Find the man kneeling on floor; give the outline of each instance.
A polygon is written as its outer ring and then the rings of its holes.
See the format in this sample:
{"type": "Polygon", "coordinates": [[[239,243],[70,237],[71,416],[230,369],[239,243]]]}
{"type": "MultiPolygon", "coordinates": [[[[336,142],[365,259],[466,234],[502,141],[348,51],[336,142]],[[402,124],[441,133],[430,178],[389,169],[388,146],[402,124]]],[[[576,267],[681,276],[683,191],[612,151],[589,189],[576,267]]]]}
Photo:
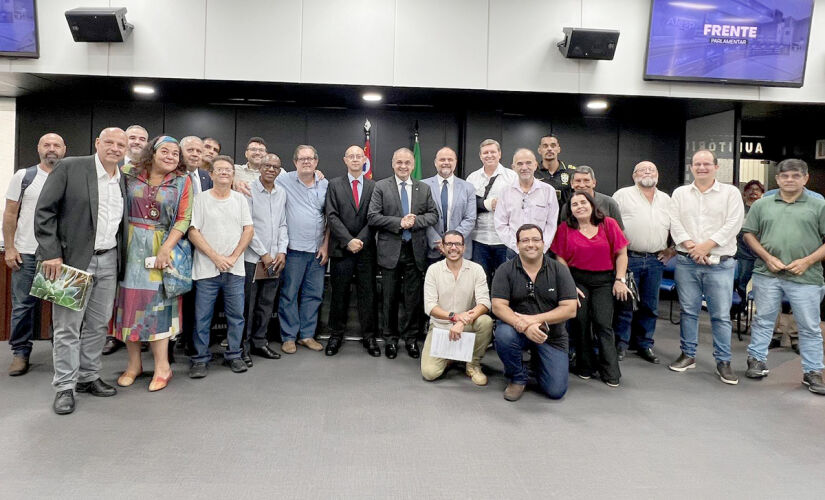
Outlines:
{"type": "Polygon", "coordinates": [[[421,372],[425,380],[431,381],[441,376],[451,361],[443,358],[432,357],[430,353],[434,328],[449,330],[450,341],[459,341],[463,332],[475,332],[475,338],[472,361],[466,364],[466,373],[476,385],[483,386],[487,384],[487,377],[481,370],[480,362],[492,337],[493,320],[486,314],[490,308],[490,301],[485,272],[479,264],[463,258],[465,243],[463,235],[459,231],[451,230],[443,234],[441,246],[446,258],[431,265],[427,270],[424,287],[424,312],[430,316],[430,324],[421,359],[421,372]]]}
{"type": "Polygon", "coordinates": [[[516,232],[518,256],[501,265],[495,273],[491,289],[493,312],[499,318],[496,328],[495,347],[504,366],[509,383],[503,397],[510,402],[520,399],[528,381],[528,370],[521,359],[524,348],[530,348],[533,359],[538,359],[538,381],[541,391],[552,399],[561,399],[566,392],[568,385],[568,337],[564,325],[567,320],[575,317],[577,308],[575,283],[567,267],[545,256],[542,230],[534,224],[524,224],[516,232]]]}

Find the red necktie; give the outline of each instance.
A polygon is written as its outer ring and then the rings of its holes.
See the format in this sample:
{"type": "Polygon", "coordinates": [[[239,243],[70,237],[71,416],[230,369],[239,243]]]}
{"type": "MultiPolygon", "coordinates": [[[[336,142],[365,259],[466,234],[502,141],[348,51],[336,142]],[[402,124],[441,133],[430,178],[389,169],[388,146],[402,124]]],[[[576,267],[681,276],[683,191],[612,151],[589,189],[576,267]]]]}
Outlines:
{"type": "Polygon", "coordinates": [[[359,207],[359,203],[358,186],[358,180],[353,180],[352,183],[352,188],[354,199],[356,209],[360,208],[359,207]]]}

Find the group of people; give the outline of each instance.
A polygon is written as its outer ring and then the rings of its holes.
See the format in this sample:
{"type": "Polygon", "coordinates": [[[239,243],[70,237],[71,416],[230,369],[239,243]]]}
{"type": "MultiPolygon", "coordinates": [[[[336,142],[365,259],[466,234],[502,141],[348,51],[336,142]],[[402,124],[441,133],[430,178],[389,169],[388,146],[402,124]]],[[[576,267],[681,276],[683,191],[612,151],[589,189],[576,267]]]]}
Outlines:
{"type": "Polygon", "coordinates": [[[80,311],[54,305],[54,411],[60,415],[74,412],[76,391],[111,397],[117,390],[100,379],[101,355],[126,344],[129,360],[116,385],[128,387],[142,374],[141,345],[148,343],[155,361],[149,391],[161,390],[170,383],[169,342],[182,337],[190,350],[190,378],[206,378],[212,357],[210,331],[217,298],[221,292],[228,330],[223,362],[236,374],[253,367],[252,355],[274,360],[281,356],[266,340],[270,319],[277,307],[282,353],[293,354],[301,346],[334,357],[344,345],[351,285],[357,287],[359,328],[364,348],[374,358],[382,355],[377,339],[381,332],[386,358],[396,358],[401,338],[408,356],[420,359],[423,379],[441,378],[452,361],[430,355],[434,329],[447,330],[450,340],[459,340],[464,332],[475,333],[473,356],[463,369],[475,385],[488,384],[480,363],[491,341],[505,367],[507,401],[520,399],[532,371],[542,392],[555,400],[567,393],[569,371],[585,380],[597,375],[610,387],[620,386],[620,363],[631,349],[647,362],[660,363],[652,348],[664,262],[673,258],[681,311],[681,354],[668,368],[679,373],[695,367],[701,304],[706,301],[711,321],[717,375],[727,384],[739,383],[730,363],[731,323],[729,314],[737,265],[737,234],[755,255],[753,286],[756,309],[745,374],[753,379],[768,375],[766,357],[773,326],[783,295],[789,300],[798,323],[804,382],[813,393],[824,394],[819,305],[825,289],[821,261],[825,256],[825,202],[806,190],[807,166],[802,160],[785,160],[777,166],[778,191],[751,204],[746,222],[743,200],[735,187],[717,181],[718,162],[712,150],[696,151],[690,168],[694,181],[668,195],[657,188],[658,172],[653,162],[641,161],[633,170],[633,184],[609,196],[596,192],[596,173],[591,167],[564,165],[558,136],[541,137],[537,151],[516,149],[509,168],[502,165],[500,143],[489,138],[480,144],[481,167],[462,180],[456,176],[457,153],[446,146],[435,155],[436,175],[420,181],[413,178],[414,152],[402,146],[392,154],[393,176],[375,182],[364,174],[365,150],[353,145],[343,153],[346,174],[329,179],[318,169],[319,156],[313,145],[297,145],[292,158],[295,170],[288,173],[260,136],[247,141],[244,164],[236,165],[214,138],[150,136],[144,128],[136,124],[125,130],[107,127],[97,137],[93,156],[66,157],[66,143],[56,133],[45,134],[38,143],[39,165],[17,171],[9,187],[3,224],[7,264],[12,270],[13,307],[10,376],[28,371],[36,300],[28,294],[38,261],[47,280],[57,278],[64,264],[89,272],[94,277],[89,302],[80,311]],[[328,261],[332,295],[329,316],[330,339],[324,347],[315,338],[328,261]],[[177,272],[192,245],[191,277],[177,272]],[[377,274],[381,280],[381,325],[377,313],[377,274]],[[521,360],[524,349],[533,352],[528,366],[521,360]],[[417,345],[426,328],[423,350],[417,345]]]}

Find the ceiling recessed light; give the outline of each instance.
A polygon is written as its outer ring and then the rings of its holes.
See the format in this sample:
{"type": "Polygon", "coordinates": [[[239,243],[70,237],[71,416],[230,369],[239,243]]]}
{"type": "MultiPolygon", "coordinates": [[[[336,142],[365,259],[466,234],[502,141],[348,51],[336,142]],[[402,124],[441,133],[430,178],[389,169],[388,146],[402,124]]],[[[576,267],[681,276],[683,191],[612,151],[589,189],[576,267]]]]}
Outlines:
{"type": "Polygon", "coordinates": [[[139,94],[150,95],[155,93],[155,89],[148,85],[138,84],[133,86],[133,92],[139,94]]]}
{"type": "Polygon", "coordinates": [[[586,107],[591,110],[603,110],[607,109],[608,105],[607,101],[603,100],[592,100],[586,103],[586,107]]]}
{"type": "Polygon", "coordinates": [[[365,101],[372,102],[378,102],[382,100],[382,95],[374,92],[367,92],[362,95],[362,99],[365,101]]]}

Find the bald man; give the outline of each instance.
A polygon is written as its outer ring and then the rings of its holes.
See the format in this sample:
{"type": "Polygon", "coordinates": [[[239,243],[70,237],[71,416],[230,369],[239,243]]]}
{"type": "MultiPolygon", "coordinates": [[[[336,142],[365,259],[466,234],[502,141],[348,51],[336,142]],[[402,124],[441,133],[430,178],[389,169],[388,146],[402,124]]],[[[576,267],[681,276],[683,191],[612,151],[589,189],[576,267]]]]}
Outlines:
{"type": "Polygon", "coordinates": [[[59,162],[44,184],[37,205],[34,228],[38,244],[37,259],[42,261],[42,270],[47,280],[59,277],[62,264],[86,271],[94,276],[90,297],[85,307],[79,311],[57,305],[53,306],[53,354],[55,399],[52,407],[57,414],[71,414],[75,408],[74,391],[105,397],[115,395],[116,390],[100,379],[101,354],[112,313],[119,271],[123,267],[126,235],[126,193],[118,164],[124,159],[128,141],[126,133],[117,127],[102,130],[95,142],[95,155],[65,158],[59,162]]]}
{"type": "Polygon", "coordinates": [[[632,176],[634,185],[617,190],[612,197],[618,205],[624,224],[624,231],[628,242],[628,270],[633,273],[639,292],[639,307],[637,311],[623,310],[617,312],[615,326],[618,356],[621,362],[631,344],[636,349],[639,356],[650,363],[658,364],[659,360],[653,351],[653,337],[658,316],[659,289],[662,278],[664,262],[675,256],[675,250],[668,245],[670,222],[668,212],[671,197],[657,189],[658,173],[656,165],[649,161],[642,161],[635,165],[632,176]]]}
{"type": "Polygon", "coordinates": [[[5,244],[5,263],[12,271],[11,283],[12,303],[11,329],[9,342],[13,355],[13,359],[8,372],[10,376],[20,376],[28,371],[34,331],[34,314],[39,301],[29,293],[35,273],[37,243],[34,233],[34,217],[36,205],[44,183],[54,167],[66,154],[66,145],[62,137],[54,133],[47,133],[40,138],[37,145],[37,150],[40,161],[37,165],[18,170],[12,178],[6,196],[6,206],[3,219],[3,233],[5,244]]]}

